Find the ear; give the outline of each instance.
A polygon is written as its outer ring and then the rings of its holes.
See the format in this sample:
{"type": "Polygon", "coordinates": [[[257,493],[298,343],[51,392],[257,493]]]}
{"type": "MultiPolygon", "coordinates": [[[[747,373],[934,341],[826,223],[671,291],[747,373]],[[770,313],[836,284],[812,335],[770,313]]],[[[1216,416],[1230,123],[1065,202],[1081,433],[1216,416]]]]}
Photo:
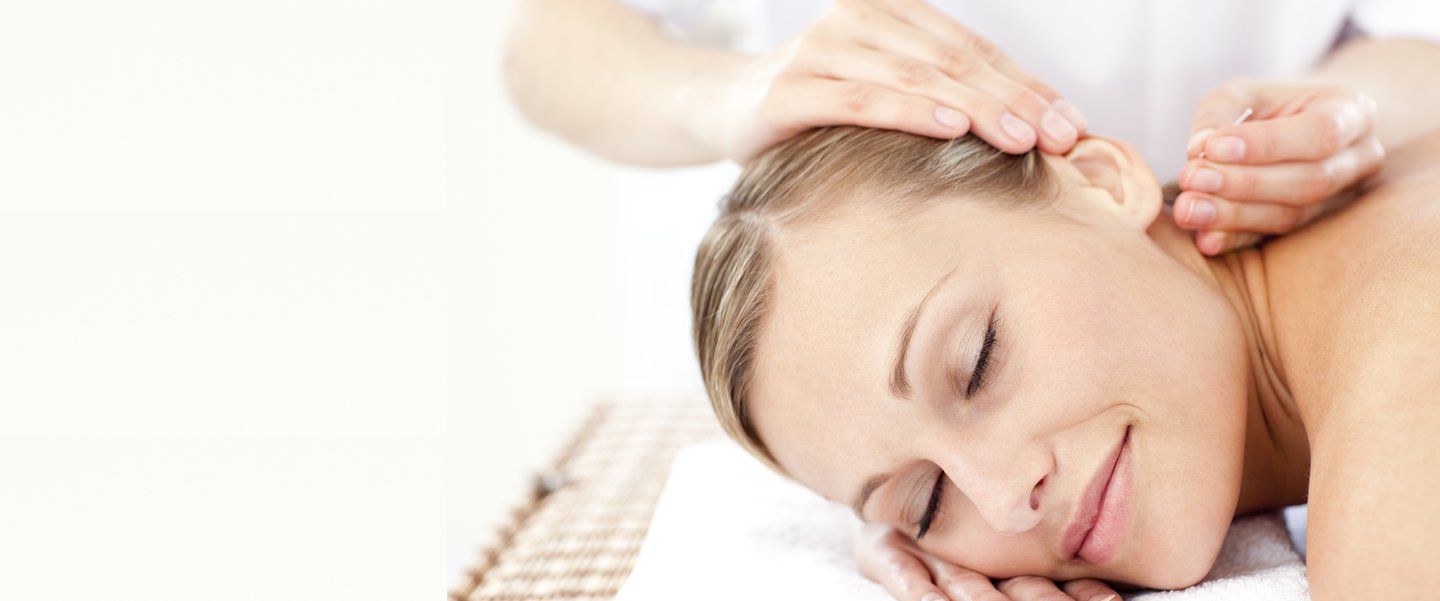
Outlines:
{"type": "Polygon", "coordinates": [[[1133,148],[1125,142],[1106,137],[1089,135],[1079,140],[1061,163],[1060,169],[1079,187],[1081,201],[1119,219],[1125,224],[1143,231],[1151,225],[1159,214],[1163,203],[1160,187],[1150,168],[1133,148]]]}

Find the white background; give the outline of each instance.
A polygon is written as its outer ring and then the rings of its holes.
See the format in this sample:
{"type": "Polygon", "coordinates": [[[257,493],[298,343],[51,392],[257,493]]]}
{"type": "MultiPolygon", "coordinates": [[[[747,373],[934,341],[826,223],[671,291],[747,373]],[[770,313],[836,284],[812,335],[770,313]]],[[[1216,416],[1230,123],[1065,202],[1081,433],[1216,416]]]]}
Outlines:
{"type": "Polygon", "coordinates": [[[714,191],[686,181],[728,182],[728,166],[656,176],[606,165],[524,125],[501,88],[497,60],[510,2],[263,0],[242,3],[61,1],[4,3],[0,10],[0,599],[398,599],[440,595],[591,402],[602,395],[634,390],[682,390],[695,386],[685,303],[689,260],[714,203],[714,191]]]}

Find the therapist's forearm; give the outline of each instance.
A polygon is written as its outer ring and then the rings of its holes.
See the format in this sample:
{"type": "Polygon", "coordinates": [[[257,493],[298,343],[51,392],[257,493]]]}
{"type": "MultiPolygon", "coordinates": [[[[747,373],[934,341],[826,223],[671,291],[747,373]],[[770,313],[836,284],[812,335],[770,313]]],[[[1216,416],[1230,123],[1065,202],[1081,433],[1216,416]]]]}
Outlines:
{"type": "Polygon", "coordinates": [[[1376,101],[1378,120],[1376,131],[1384,148],[1395,148],[1420,135],[1440,127],[1440,63],[1440,44],[1413,39],[1379,39],[1356,37],[1330,54],[1319,68],[1307,74],[1306,79],[1351,86],[1368,95],[1376,101]]]}
{"type": "Polygon", "coordinates": [[[507,43],[504,68],[506,87],[518,108],[530,122],[601,156],[620,162],[656,166],[690,165],[719,160],[723,155],[697,131],[696,100],[712,96],[748,62],[744,55],[685,44],[666,35],[656,23],[614,0],[527,0],[522,2],[507,43]]]}

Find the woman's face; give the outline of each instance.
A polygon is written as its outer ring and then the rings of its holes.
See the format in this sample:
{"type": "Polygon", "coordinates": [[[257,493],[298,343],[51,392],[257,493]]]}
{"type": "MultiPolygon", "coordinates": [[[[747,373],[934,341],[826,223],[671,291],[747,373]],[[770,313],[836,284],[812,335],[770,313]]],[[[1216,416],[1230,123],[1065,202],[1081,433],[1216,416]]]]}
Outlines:
{"type": "Polygon", "coordinates": [[[1061,197],[1053,208],[1016,210],[966,199],[939,201],[915,216],[899,218],[864,202],[844,202],[821,221],[785,231],[777,243],[775,293],[760,333],[749,410],[759,435],[783,467],[799,481],[837,503],[860,504],[862,519],[888,524],[915,538],[939,483],[939,504],[918,546],[937,556],[996,578],[1036,574],[1060,580],[1089,577],[1159,588],[1188,586],[1208,573],[1234,514],[1242,466],[1245,390],[1244,343],[1237,319],[1215,285],[1156,241],[1170,223],[1154,219],[1160,197],[1154,178],[1127,146],[1088,138],[1099,161],[1080,152],[1045,158],[1063,181],[1061,197]]]}

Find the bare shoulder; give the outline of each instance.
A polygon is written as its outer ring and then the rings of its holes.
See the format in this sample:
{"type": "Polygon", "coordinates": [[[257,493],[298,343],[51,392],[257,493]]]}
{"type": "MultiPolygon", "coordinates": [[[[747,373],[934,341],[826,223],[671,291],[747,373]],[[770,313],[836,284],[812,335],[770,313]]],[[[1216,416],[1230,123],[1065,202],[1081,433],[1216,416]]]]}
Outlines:
{"type": "Polygon", "coordinates": [[[1289,346],[1280,348],[1285,363],[1312,368],[1325,368],[1326,374],[1306,374],[1318,394],[1340,385],[1334,378],[1349,376],[1336,368],[1360,368],[1360,364],[1401,360],[1425,360],[1414,353],[1437,350],[1434,344],[1440,341],[1440,129],[1391,152],[1384,169],[1354,203],[1299,232],[1270,243],[1262,249],[1277,329],[1291,333],[1289,346]]]}
{"type": "Polygon", "coordinates": [[[1380,349],[1375,354],[1388,357],[1365,363],[1342,388],[1335,390],[1337,402],[1321,428],[1309,433],[1311,452],[1308,533],[1308,571],[1313,598],[1423,598],[1440,589],[1440,548],[1434,543],[1440,535],[1440,444],[1440,378],[1434,360],[1408,361],[1415,354],[1380,349]]]}
{"type": "Polygon", "coordinates": [[[1279,355],[1295,396],[1303,405],[1312,458],[1309,493],[1308,570],[1314,598],[1418,598],[1440,588],[1440,545],[1440,445],[1440,132],[1422,137],[1391,154],[1385,170],[1354,205],[1293,236],[1277,241],[1263,250],[1277,331],[1282,332],[1279,355]]]}

